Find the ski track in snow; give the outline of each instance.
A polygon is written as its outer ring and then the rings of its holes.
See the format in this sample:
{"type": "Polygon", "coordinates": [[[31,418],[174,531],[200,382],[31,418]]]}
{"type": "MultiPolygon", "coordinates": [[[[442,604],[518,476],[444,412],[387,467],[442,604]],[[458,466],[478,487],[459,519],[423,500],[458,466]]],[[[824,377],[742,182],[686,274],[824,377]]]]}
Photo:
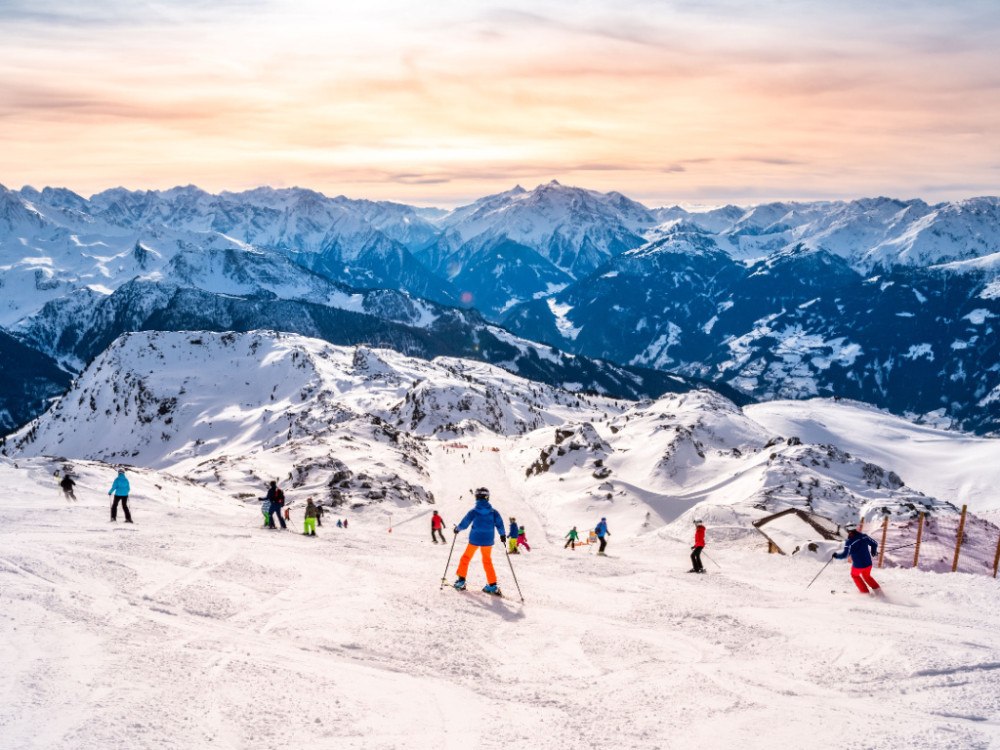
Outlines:
{"type": "MultiPolygon", "coordinates": [[[[688,546],[658,537],[610,538],[608,559],[598,558],[592,546],[564,551],[558,529],[546,527],[546,512],[525,491],[504,451],[459,453],[435,447],[430,470],[449,545],[431,544],[428,506],[395,509],[389,534],[387,509],[330,512],[315,539],[300,536],[301,510],[293,513],[288,532],[262,530],[258,504],[215,503],[169,486],[159,493],[137,477],[130,502],[136,525],[109,524],[106,490],[113,476],[97,464],[77,466],[79,502],[69,503],[52,487],[51,462],[27,459],[19,470],[0,462],[0,478],[11,490],[0,504],[0,697],[0,745],[4,748],[412,748],[524,747],[717,748],[833,747],[959,749],[1000,747],[998,584],[986,576],[932,574],[898,569],[875,571],[889,593],[888,601],[868,600],[853,590],[846,563],[833,563],[809,590],[818,564],[718,545],[709,544],[709,576],[687,576],[688,546]],[[469,489],[486,484],[504,520],[513,515],[527,525],[532,551],[510,558],[527,601],[522,606],[499,541],[494,559],[505,598],[440,587],[453,527],[473,504],[469,489]],[[350,529],[336,529],[336,512],[351,519],[350,529]]],[[[486,583],[478,555],[468,571],[471,589],[486,583]]],[[[448,571],[450,582],[468,536],[458,538],[448,571]]],[[[582,537],[601,515],[578,521],[582,537]]]]}

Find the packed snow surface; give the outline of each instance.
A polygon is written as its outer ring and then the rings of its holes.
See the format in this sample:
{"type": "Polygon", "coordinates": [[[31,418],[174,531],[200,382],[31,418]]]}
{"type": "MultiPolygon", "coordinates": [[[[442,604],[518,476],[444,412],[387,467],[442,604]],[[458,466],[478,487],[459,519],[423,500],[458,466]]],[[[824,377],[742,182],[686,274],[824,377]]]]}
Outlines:
{"type": "MultiPolygon", "coordinates": [[[[688,575],[688,538],[610,536],[609,557],[597,557],[592,546],[567,550],[555,528],[549,534],[503,452],[435,450],[436,506],[450,527],[471,506],[467,487],[488,484],[499,512],[525,523],[532,552],[511,557],[525,604],[499,547],[494,550],[503,600],[479,592],[485,581],[478,557],[472,561],[468,593],[440,587],[450,547],[430,543],[429,507],[393,513],[388,513],[343,511],[350,528],[338,529],[329,513],[315,538],[301,536],[302,498],[292,495],[290,531],[266,531],[257,508],[151,471],[131,472],[133,525],[108,522],[107,494],[114,472],[99,464],[76,463],[78,501],[62,498],[52,474],[63,462],[39,459],[0,462],[0,479],[7,488],[0,512],[0,620],[3,624],[0,730],[4,748],[337,748],[600,747],[782,747],[985,748],[1000,744],[1000,707],[995,682],[1000,663],[1000,590],[989,576],[931,574],[901,569],[875,571],[889,595],[885,601],[862,596],[850,584],[847,562],[834,562],[810,588],[806,586],[823,565],[715,543],[708,528],[709,575],[688,575]]],[[[450,580],[467,536],[461,534],[447,571],[450,580]]],[[[597,518],[582,513],[577,526],[586,530],[597,518]]]]}

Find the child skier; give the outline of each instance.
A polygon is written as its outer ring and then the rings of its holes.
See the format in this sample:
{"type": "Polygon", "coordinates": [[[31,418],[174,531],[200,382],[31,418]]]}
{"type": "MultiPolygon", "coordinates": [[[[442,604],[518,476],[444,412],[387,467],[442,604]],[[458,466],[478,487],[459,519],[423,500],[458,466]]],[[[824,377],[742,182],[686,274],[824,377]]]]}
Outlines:
{"type": "Polygon", "coordinates": [[[705,544],[705,527],[702,520],[695,518],[694,523],[696,528],[695,535],[695,543],[692,549],[691,557],[693,568],[688,572],[697,573],[704,573],[705,569],[701,562],[700,556],[705,544]]]}
{"type": "Polygon", "coordinates": [[[568,540],[564,546],[564,550],[566,547],[570,547],[575,551],[575,543],[579,537],[576,526],[574,526],[570,532],[565,536],[568,540]]]}
{"type": "Polygon", "coordinates": [[[606,518],[602,518],[594,530],[594,532],[598,538],[600,546],[597,555],[605,555],[605,550],[607,542],[606,537],[611,535],[607,528],[606,518]]]}
{"type": "Polygon", "coordinates": [[[471,525],[468,545],[460,560],[457,572],[457,579],[453,585],[457,589],[462,590],[466,589],[466,577],[471,560],[478,548],[480,552],[487,579],[487,584],[482,591],[500,596],[501,593],[491,559],[495,528],[502,543],[506,543],[502,517],[489,503],[489,489],[479,487],[475,492],[475,505],[454,529],[454,534],[458,533],[471,525]]]}
{"type": "Polygon", "coordinates": [[[843,559],[849,556],[852,564],[851,573],[852,578],[858,589],[863,594],[868,594],[870,585],[873,596],[882,594],[880,587],[871,574],[873,562],[872,555],[876,554],[878,549],[878,543],[870,537],[858,531],[854,525],[847,526],[848,535],[843,552],[833,554],[833,559],[843,559]]]}
{"type": "Polygon", "coordinates": [[[515,517],[510,517],[509,533],[508,538],[508,554],[519,554],[517,547],[518,546],[519,528],[517,523],[515,517]]]}
{"type": "Polygon", "coordinates": [[[517,545],[518,549],[522,546],[530,553],[531,549],[526,539],[525,528],[522,524],[519,528],[519,531],[517,541],[517,545]]]}
{"type": "Polygon", "coordinates": [[[316,536],[316,531],[317,509],[312,498],[308,498],[305,510],[304,525],[303,535],[307,535],[316,536]]]}

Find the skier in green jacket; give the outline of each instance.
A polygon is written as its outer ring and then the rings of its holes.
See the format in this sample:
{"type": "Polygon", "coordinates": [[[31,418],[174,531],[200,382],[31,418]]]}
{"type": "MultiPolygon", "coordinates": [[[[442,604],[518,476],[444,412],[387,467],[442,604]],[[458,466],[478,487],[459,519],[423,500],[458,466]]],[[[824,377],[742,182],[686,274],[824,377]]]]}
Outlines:
{"type": "Polygon", "coordinates": [[[574,526],[570,532],[565,536],[568,540],[564,546],[564,550],[566,547],[570,547],[575,550],[575,543],[579,538],[578,532],[576,527],[574,526]]]}

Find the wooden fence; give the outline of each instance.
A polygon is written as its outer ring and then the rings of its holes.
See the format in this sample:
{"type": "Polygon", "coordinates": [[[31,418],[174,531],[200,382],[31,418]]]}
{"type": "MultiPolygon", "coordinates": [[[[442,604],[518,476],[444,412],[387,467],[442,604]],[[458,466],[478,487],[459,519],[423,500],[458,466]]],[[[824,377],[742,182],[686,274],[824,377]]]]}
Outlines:
{"type": "Polygon", "coordinates": [[[967,506],[963,506],[961,514],[930,517],[923,513],[917,518],[904,521],[891,521],[887,515],[880,522],[870,520],[859,524],[859,528],[880,544],[876,567],[894,567],[915,568],[937,572],[961,572],[992,575],[996,579],[1000,556],[1000,527],[984,519],[967,513],[967,506]]]}

